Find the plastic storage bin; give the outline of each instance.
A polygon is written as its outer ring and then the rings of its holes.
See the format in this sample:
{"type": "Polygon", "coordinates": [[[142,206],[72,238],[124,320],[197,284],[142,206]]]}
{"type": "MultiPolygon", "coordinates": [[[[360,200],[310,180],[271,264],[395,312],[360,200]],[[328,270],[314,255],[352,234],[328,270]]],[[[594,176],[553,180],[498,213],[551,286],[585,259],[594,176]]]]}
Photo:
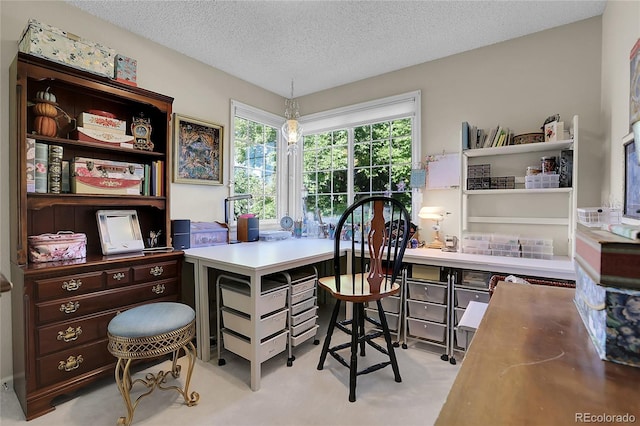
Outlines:
{"type": "Polygon", "coordinates": [[[528,189],[554,188],[559,188],[559,174],[538,174],[536,175],[531,175],[525,176],[525,188],[528,189]]]}
{"type": "Polygon", "coordinates": [[[595,207],[590,208],[577,208],[578,216],[578,221],[582,224],[588,227],[598,227],[609,224],[617,224],[621,223],[621,209],[617,208],[595,207]]]}

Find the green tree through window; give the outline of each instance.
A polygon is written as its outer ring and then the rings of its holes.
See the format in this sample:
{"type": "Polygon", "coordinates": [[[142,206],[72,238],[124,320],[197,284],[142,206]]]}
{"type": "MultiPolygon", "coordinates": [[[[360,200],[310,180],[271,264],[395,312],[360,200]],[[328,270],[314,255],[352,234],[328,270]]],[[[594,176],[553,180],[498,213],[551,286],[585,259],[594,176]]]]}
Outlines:
{"type": "Polygon", "coordinates": [[[398,199],[411,211],[411,191],[409,187],[412,161],[412,121],[409,117],[388,121],[384,121],[304,136],[303,145],[303,171],[302,182],[308,192],[306,200],[306,211],[315,212],[319,209],[323,217],[335,221],[353,201],[369,195],[387,195],[398,199]]]}

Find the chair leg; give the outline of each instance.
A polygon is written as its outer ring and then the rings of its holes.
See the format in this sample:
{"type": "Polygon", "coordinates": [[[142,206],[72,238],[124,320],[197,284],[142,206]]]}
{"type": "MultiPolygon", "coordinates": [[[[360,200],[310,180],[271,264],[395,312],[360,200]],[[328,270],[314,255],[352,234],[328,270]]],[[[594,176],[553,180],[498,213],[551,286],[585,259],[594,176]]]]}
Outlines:
{"type": "Polygon", "coordinates": [[[319,362],[317,368],[318,370],[322,370],[324,365],[329,348],[331,340],[332,335],[334,330],[338,315],[340,310],[341,300],[336,299],[336,301],[330,322],[328,326],[327,333],[324,342],[319,362]]]}
{"type": "Polygon", "coordinates": [[[396,382],[402,382],[401,378],[392,342],[388,325],[381,301],[377,299],[377,304],[380,321],[382,326],[385,339],[390,359],[396,382]]]}
{"type": "MultiPolygon", "coordinates": [[[[357,308],[359,312],[359,336],[365,336],[365,316],[364,303],[358,303],[357,308]]],[[[366,343],[364,339],[360,339],[360,356],[364,357],[366,355],[365,352],[366,343]]]]}
{"type": "Polygon", "coordinates": [[[354,403],[356,399],[356,390],[357,368],[358,351],[359,333],[361,322],[362,304],[359,303],[354,306],[353,313],[351,344],[350,373],[350,377],[349,384],[350,382],[349,401],[354,403]]]}

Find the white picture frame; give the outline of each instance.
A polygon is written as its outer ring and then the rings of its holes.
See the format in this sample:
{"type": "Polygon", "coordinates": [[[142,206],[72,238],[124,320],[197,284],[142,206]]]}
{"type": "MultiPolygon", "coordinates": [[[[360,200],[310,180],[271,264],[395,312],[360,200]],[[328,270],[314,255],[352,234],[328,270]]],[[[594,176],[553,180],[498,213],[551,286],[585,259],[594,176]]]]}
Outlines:
{"type": "Polygon", "coordinates": [[[142,252],[145,247],[136,210],[98,210],[96,214],[103,255],[137,252],[142,252]]]}

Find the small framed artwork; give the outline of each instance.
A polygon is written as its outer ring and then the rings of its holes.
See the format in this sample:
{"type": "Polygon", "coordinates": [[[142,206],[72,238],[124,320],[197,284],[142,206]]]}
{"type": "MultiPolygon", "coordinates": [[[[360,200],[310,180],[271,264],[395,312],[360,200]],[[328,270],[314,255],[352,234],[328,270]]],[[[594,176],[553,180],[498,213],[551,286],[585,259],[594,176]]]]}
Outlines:
{"type": "Polygon", "coordinates": [[[640,219],[640,166],[638,162],[638,153],[635,148],[635,142],[632,140],[624,144],[625,162],[625,177],[624,200],[624,216],[633,219],[640,219]]]}
{"type": "Polygon", "coordinates": [[[174,113],[173,120],[174,155],[173,182],[180,183],[223,185],[222,166],[223,126],[221,125],[174,113]]]}

